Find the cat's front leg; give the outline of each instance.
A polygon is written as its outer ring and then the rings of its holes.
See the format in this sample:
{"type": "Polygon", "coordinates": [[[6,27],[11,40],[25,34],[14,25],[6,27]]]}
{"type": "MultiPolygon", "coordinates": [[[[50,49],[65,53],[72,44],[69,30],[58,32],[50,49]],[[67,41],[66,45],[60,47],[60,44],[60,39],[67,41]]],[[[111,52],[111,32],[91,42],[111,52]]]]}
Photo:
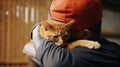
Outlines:
{"type": "Polygon", "coordinates": [[[89,48],[90,49],[97,49],[101,47],[101,46],[98,42],[87,40],[79,40],[75,41],[71,43],[65,48],[70,49],[71,49],[79,46],[80,48],[80,46],[89,48]]]}

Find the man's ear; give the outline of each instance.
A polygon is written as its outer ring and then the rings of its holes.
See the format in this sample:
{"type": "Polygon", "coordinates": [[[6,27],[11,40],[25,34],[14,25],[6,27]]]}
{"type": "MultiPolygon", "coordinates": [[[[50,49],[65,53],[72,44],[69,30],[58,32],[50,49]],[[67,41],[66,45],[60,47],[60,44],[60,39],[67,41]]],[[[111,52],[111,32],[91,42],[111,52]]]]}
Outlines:
{"type": "Polygon", "coordinates": [[[46,31],[50,29],[54,29],[52,28],[54,27],[47,22],[43,20],[41,20],[41,22],[43,26],[45,28],[45,32],[46,31]]]}
{"type": "Polygon", "coordinates": [[[86,39],[91,39],[92,35],[92,32],[88,29],[83,29],[84,33],[83,38],[86,39]]]}

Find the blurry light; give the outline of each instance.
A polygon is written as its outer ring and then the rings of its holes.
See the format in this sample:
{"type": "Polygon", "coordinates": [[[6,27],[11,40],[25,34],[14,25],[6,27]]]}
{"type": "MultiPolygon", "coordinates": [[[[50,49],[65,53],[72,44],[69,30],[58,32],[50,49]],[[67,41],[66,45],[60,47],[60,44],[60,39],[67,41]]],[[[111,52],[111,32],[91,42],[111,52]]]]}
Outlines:
{"type": "Polygon", "coordinates": [[[6,11],[6,15],[9,15],[9,11],[6,11]]]}
{"type": "Polygon", "coordinates": [[[17,19],[19,16],[19,7],[20,9],[19,5],[17,5],[16,10],[16,15],[17,19]]]}
{"type": "Polygon", "coordinates": [[[28,21],[28,7],[25,7],[25,22],[27,25],[28,21]]]}
{"type": "Polygon", "coordinates": [[[35,21],[34,20],[34,8],[32,6],[31,11],[31,22],[35,21]]]}

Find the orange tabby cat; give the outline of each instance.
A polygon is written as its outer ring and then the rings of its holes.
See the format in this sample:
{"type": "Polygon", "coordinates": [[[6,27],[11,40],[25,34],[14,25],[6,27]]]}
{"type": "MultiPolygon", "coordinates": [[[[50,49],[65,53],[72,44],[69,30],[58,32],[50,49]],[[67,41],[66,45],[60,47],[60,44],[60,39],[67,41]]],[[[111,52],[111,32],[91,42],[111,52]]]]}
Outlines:
{"type": "MultiPolygon", "coordinates": [[[[58,45],[62,45],[65,44],[70,36],[70,32],[69,31],[71,27],[74,23],[74,21],[70,21],[69,23],[64,24],[60,24],[54,21],[50,20],[48,21],[41,21],[42,25],[40,27],[40,31],[39,32],[41,36],[42,37],[50,40],[54,42],[58,45]]],[[[100,45],[98,42],[86,40],[79,40],[69,43],[69,46],[68,44],[66,48],[69,49],[76,48],[74,47],[81,46],[86,47],[92,49],[97,49],[101,46],[100,45]]]]}

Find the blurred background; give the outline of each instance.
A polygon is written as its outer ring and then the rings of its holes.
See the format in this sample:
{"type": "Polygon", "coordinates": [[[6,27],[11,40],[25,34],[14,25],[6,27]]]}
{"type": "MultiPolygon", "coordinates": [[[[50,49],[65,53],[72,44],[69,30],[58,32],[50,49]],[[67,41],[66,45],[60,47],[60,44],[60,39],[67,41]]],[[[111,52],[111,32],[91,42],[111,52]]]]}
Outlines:
{"type": "MultiPolygon", "coordinates": [[[[33,25],[40,22],[41,19],[47,19],[48,12],[49,8],[50,5],[52,0],[0,0],[0,67],[29,67],[27,58],[23,55],[22,51],[23,47],[26,43],[30,41],[30,31],[33,25]]],[[[102,31],[102,37],[106,37],[109,40],[117,43],[120,44],[120,0],[101,0],[103,8],[102,31]]]]}

